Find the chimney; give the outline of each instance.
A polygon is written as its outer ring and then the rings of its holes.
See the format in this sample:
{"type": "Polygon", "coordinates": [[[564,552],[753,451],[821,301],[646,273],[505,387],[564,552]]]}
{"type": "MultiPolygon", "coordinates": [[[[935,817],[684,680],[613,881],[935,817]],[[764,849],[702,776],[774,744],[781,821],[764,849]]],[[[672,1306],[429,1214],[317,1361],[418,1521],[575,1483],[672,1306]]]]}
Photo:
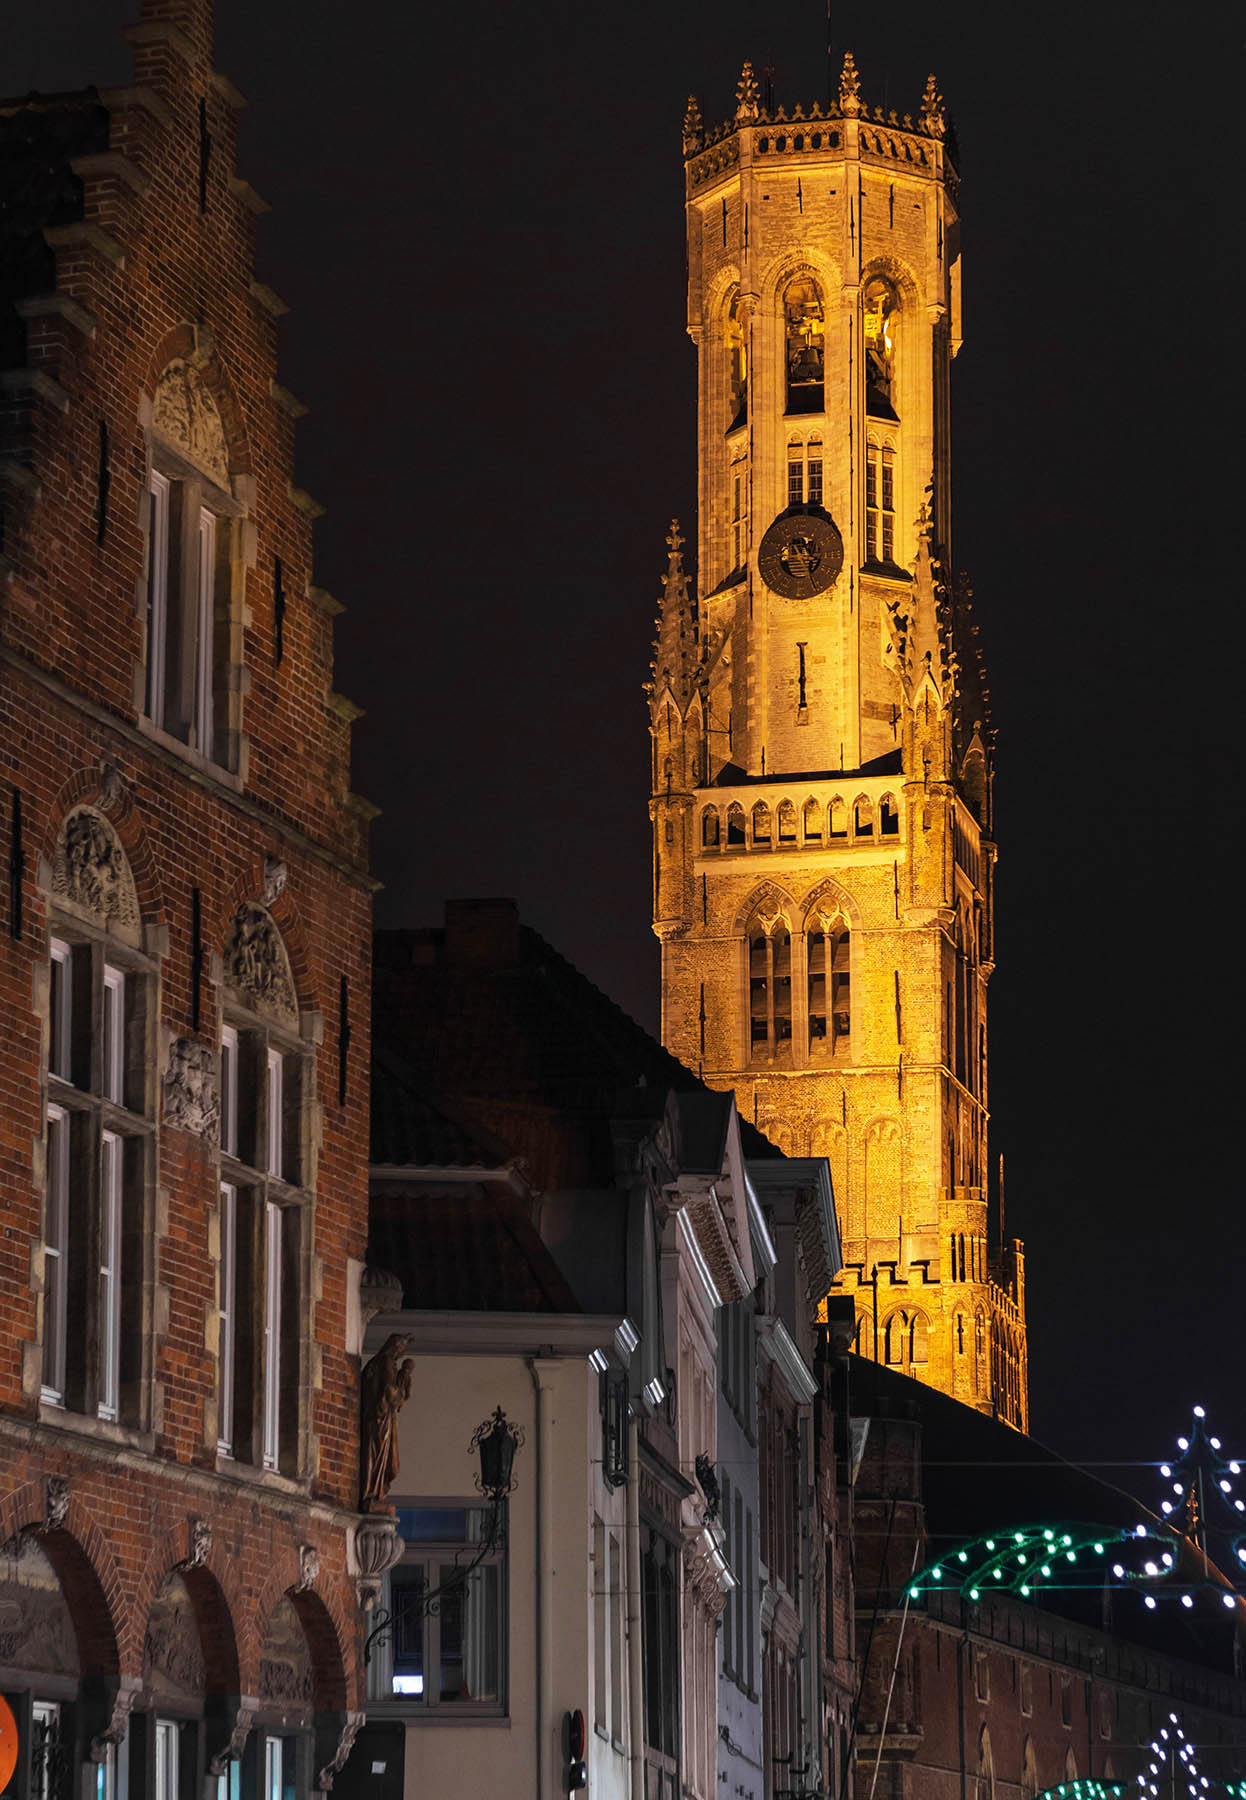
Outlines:
{"type": "Polygon", "coordinates": [[[513,966],[518,960],[518,938],[519,922],[517,902],[506,898],[447,900],[445,911],[445,953],[447,962],[501,968],[513,966]]]}

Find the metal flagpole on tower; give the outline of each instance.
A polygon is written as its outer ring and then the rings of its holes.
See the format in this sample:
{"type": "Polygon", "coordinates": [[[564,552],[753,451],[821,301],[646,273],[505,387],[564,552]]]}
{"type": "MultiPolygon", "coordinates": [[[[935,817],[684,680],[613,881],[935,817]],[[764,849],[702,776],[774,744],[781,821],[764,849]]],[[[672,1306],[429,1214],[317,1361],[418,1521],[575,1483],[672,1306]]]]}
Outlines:
{"type": "Polygon", "coordinates": [[[833,46],[832,40],[831,0],[826,0],[825,30],[826,34],[826,102],[828,110],[832,104],[834,96],[833,46]]]}

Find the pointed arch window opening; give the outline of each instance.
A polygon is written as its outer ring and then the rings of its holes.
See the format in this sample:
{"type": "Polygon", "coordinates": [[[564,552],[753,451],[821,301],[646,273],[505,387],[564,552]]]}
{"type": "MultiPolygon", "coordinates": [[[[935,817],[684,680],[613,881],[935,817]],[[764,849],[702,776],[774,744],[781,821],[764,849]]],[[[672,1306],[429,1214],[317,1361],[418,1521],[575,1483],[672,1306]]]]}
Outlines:
{"type": "Polygon", "coordinates": [[[754,1055],[775,1055],[791,1045],[792,1029],[791,936],[783,924],[768,932],[758,924],[751,929],[748,940],[749,978],[749,1019],[750,1049],[754,1055]]]}
{"type": "Polygon", "coordinates": [[[820,923],[808,932],[806,943],[808,1029],[810,1054],[817,1058],[842,1058],[848,1054],[851,1032],[850,933],[842,923],[826,930],[820,923]]]}
{"type": "Polygon", "coordinates": [[[803,834],[806,842],[821,842],[823,833],[821,809],[817,801],[811,798],[805,802],[803,810],[803,834]]]}
{"type": "Polygon", "coordinates": [[[786,357],[786,410],[788,414],[821,413],[824,409],[824,349],[825,315],[822,300],[815,282],[810,277],[797,277],[787,284],[783,298],[786,357]]]}
{"type": "Polygon", "coordinates": [[[896,289],[884,277],[874,276],[865,286],[863,297],[863,328],[865,353],[866,411],[869,417],[898,422],[896,370],[896,359],[900,308],[896,289]]]}
{"type": "Polygon", "coordinates": [[[734,289],[726,310],[724,333],[728,366],[727,432],[732,433],[746,425],[748,417],[748,388],[749,370],[748,315],[739,290],[734,289]]]}

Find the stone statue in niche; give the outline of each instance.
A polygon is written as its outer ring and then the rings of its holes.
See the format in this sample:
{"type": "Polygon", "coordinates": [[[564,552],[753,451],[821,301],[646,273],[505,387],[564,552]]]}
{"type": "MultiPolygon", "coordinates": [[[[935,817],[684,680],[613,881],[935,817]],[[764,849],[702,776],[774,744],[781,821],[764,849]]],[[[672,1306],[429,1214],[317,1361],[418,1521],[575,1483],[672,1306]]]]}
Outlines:
{"type": "Polygon", "coordinates": [[[217,1141],[220,1111],[215,1052],[196,1039],[180,1038],[170,1042],[168,1068],[164,1083],[164,1117],[167,1124],[186,1129],[212,1143],[217,1141]]]}
{"type": "Polygon", "coordinates": [[[52,884],[54,893],[89,911],[107,923],[136,929],[140,920],[137,896],[125,853],[110,824],[98,811],[81,806],[66,817],[54,854],[52,884]]]}
{"type": "Polygon", "coordinates": [[[296,1013],[296,998],[287,954],[278,928],[266,910],[256,903],[249,902],[238,908],[225,949],[226,979],[231,985],[249,995],[257,1006],[291,1017],[296,1013]]]}
{"type": "Polygon", "coordinates": [[[223,489],[229,486],[228,454],[224,429],[218,406],[200,370],[184,359],[178,358],[169,363],[158,383],[153,404],[153,426],[156,432],[212,477],[223,489]]]}
{"type": "Polygon", "coordinates": [[[399,1471],[397,1434],[400,1411],[411,1392],[413,1362],[403,1357],[409,1341],[405,1334],[393,1333],[363,1371],[361,1417],[361,1479],[360,1512],[384,1511],[386,1497],[399,1471]]]}

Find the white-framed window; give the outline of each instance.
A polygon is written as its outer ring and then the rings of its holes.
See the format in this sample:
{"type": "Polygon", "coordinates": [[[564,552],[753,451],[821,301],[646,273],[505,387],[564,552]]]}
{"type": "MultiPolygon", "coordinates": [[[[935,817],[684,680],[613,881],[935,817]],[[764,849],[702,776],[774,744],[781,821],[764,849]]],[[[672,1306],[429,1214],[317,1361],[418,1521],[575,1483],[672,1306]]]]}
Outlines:
{"type": "Polygon", "coordinates": [[[57,1800],[60,1790],[64,1749],[62,1734],[62,1714],[59,1702],[35,1698],[32,1703],[32,1737],[30,1751],[30,1777],[29,1792],[32,1800],[57,1800]]]}
{"type": "Polygon", "coordinates": [[[100,1180],[99,1359],[100,1363],[98,1413],[102,1419],[116,1420],[119,1412],[121,1306],[121,1252],[123,1141],[116,1133],[104,1131],[101,1140],[100,1180]]]}
{"type": "Polygon", "coordinates": [[[217,1776],[213,1800],[241,1800],[242,1786],[242,1767],[240,1761],[232,1759],[226,1770],[217,1776]]]}
{"type": "Polygon", "coordinates": [[[220,552],[223,542],[221,513],[237,510],[229,498],[200,477],[171,475],[153,467],[149,476],[148,554],[144,712],[153,725],[208,757],[214,754],[216,612],[218,592],[223,580],[220,552]]]}
{"type": "Polygon", "coordinates": [[[144,1320],[143,1249],[154,1123],[154,1088],[147,1056],[138,1057],[148,1026],[149,963],[142,955],[74,926],[54,932],[49,941],[48,1099],[44,1244],[45,1274],[42,1398],[47,1402],[116,1423],[143,1405],[138,1375],[144,1320]]]}
{"type": "Polygon", "coordinates": [[[294,1800],[295,1790],[295,1744],[286,1738],[267,1734],[264,1739],[264,1783],[262,1800],[294,1800]]]}
{"type": "Polygon", "coordinates": [[[146,668],[145,713],[156,725],[163,725],[165,710],[165,676],[169,605],[170,549],[170,510],[171,484],[168,478],[153,468],[149,476],[148,570],[146,616],[147,657],[146,668]]]}
{"type": "Polygon", "coordinates": [[[374,1648],[367,1675],[369,1699],[406,1701],[414,1711],[501,1716],[506,1706],[506,1587],[505,1520],[491,1551],[456,1585],[455,1572],[476,1559],[488,1528],[488,1507],[467,1501],[415,1502],[397,1501],[397,1525],[404,1542],[403,1560],[386,1576],[382,1603],[391,1611],[391,1629],[374,1648]],[[433,1589],[444,1589],[434,1610],[425,1605],[433,1589]]]}
{"type": "Polygon", "coordinates": [[[47,1117],[46,1184],[44,1240],[44,1352],[42,1398],[54,1404],[63,1404],[65,1383],[67,1302],[68,1173],[69,1167],[69,1118],[60,1107],[48,1106],[47,1117]]]}
{"type": "Polygon", "coordinates": [[[221,1031],[220,1062],[220,1143],[222,1152],[235,1157],[238,1152],[238,1125],[239,1039],[237,1030],[229,1025],[223,1025],[221,1031]]]}
{"type": "Polygon", "coordinates": [[[118,1791],[117,1774],[117,1747],[111,1743],[104,1743],[103,1754],[99,1762],[95,1764],[94,1800],[117,1800],[118,1791]]]}
{"type": "Polygon", "coordinates": [[[207,756],[211,756],[213,745],[213,692],[214,670],[213,648],[216,576],[216,518],[206,507],[199,510],[197,541],[197,578],[194,598],[195,642],[193,657],[195,684],[192,743],[207,756]]]}
{"type": "Polygon", "coordinates": [[[302,1211],[296,1190],[302,1169],[302,1099],[309,1090],[309,1054],[267,1022],[237,1012],[220,1029],[221,1139],[218,1294],[218,1453],[270,1470],[293,1473],[297,1456],[299,1313],[296,1288],[288,1272],[298,1268],[302,1211]]]}
{"type": "Polygon", "coordinates": [[[103,1097],[118,1104],[124,1104],[125,1094],[126,1028],[126,980],[124,971],[107,963],[103,971],[102,1068],[103,1097]]]}
{"type": "Polygon", "coordinates": [[[266,1053],[267,1099],[267,1136],[265,1170],[269,1173],[282,1178],[285,1173],[285,1161],[283,1152],[284,1096],[284,1061],[281,1051],[270,1044],[266,1053]]]}
{"type": "Polygon", "coordinates": [[[237,1316],[236,1311],[238,1245],[238,1193],[234,1184],[222,1182],[219,1189],[220,1264],[219,1274],[218,1329],[219,1357],[218,1448],[222,1454],[233,1456],[237,1316]]]}
{"type": "Polygon", "coordinates": [[[155,1767],[155,1791],[154,1800],[179,1800],[179,1725],[174,1721],[158,1718],[155,1725],[154,1757],[155,1767]]]}
{"type": "Polygon", "coordinates": [[[280,1456],[282,1278],[282,1208],[274,1202],[268,1200],[265,1204],[265,1268],[263,1354],[263,1434],[262,1461],[265,1468],[278,1469],[280,1456]]]}
{"type": "Polygon", "coordinates": [[[54,937],[50,943],[49,1051],[48,1065],[50,1073],[66,1081],[72,1080],[73,959],[70,945],[54,937]]]}

